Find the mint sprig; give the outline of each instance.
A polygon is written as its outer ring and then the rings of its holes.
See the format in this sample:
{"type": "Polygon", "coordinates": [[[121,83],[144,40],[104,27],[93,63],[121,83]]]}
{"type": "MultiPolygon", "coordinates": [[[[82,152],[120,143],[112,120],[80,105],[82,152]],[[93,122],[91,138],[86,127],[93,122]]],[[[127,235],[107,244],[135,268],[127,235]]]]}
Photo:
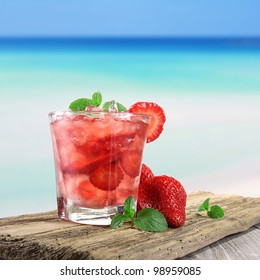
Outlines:
{"type": "Polygon", "coordinates": [[[133,227],[135,226],[136,227],[145,231],[160,232],[167,230],[168,226],[167,222],[163,214],[155,209],[151,208],[147,208],[143,209],[137,213],[137,217],[135,219],[135,204],[133,196],[129,196],[126,200],[124,204],[124,214],[118,214],[112,219],[110,227],[114,229],[119,227],[121,226],[126,222],[131,222],[133,227]]]}
{"type": "Polygon", "coordinates": [[[71,103],[69,107],[72,111],[83,111],[85,110],[87,106],[92,106],[92,99],[86,98],[80,98],[76,100],[71,103]]]}
{"type": "Polygon", "coordinates": [[[209,202],[210,198],[208,198],[197,208],[196,213],[199,214],[201,212],[206,211],[208,216],[209,217],[213,219],[218,219],[224,217],[224,210],[218,205],[211,205],[213,206],[209,207],[209,202]]]}
{"type": "Polygon", "coordinates": [[[100,107],[106,112],[113,111],[123,112],[127,112],[127,108],[120,103],[115,101],[115,100],[108,101],[103,103],[103,104],[101,107],[102,102],[102,94],[99,92],[94,92],[91,98],[81,98],[77,99],[70,104],[69,107],[72,111],[84,111],[88,106],[95,107],[100,107]]]}
{"type": "Polygon", "coordinates": [[[111,110],[116,110],[115,104],[117,103],[113,100],[109,101],[108,101],[103,104],[102,109],[106,112],[113,111],[111,110]]]}
{"type": "Polygon", "coordinates": [[[125,107],[120,103],[115,101],[116,100],[110,100],[112,101],[105,102],[102,107],[104,111],[109,112],[109,111],[113,111],[114,109],[114,111],[123,112],[127,112],[127,108],[125,107]]]}
{"type": "Polygon", "coordinates": [[[128,111],[127,108],[120,103],[118,102],[116,102],[118,112],[127,112],[128,111]]]}
{"type": "Polygon", "coordinates": [[[133,196],[129,196],[126,200],[124,204],[124,214],[125,216],[131,218],[129,219],[133,219],[135,215],[135,202],[133,196]]]}
{"type": "Polygon", "coordinates": [[[143,229],[147,231],[158,232],[164,231],[167,230],[168,226],[167,222],[163,214],[160,212],[152,208],[146,208],[144,209],[143,209],[137,213],[137,217],[134,221],[134,225],[141,229],[143,229]]]}
{"type": "Polygon", "coordinates": [[[94,94],[93,92],[92,99],[92,106],[96,106],[97,107],[101,105],[102,101],[102,94],[99,92],[95,92],[94,94]]]}

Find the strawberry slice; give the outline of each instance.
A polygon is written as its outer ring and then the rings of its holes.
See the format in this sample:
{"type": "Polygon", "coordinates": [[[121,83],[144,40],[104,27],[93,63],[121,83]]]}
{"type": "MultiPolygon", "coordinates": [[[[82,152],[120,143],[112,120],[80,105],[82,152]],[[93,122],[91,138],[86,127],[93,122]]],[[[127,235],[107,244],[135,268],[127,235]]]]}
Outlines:
{"type": "Polygon", "coordinates": [[[158,138],[160,135],[163,129],[164,124],[166,120],[165,114],[163,109],[158,104],[151,102],[138,102],[134,104],[129,108],[129,112],[133,113],[150,115],[149,116],[151,117],[150,123],[148,128],[147,143],[151,142],[158,138]]]}
{"type": "Polygon", "coordinates": [[[138,150],[129,150],[128,152],[124,153],[120,160],[122,168],[126,174],[133,178],[139,175],[140,171],[142,156],[142,152],[138,150]]]}
{"type": "Polygon", "coordinates": [[[121,169],[117,163],[109,163],[107,164],[101,165],[97,167],[94,171],[90,173],[89,179],[92,184],[96,187],[102,190],[108,191],[112,191],[116,189],[120,183],[123,178],[123,173],[121,169]]]}
{"type": "Polygon", "coordinates": [[[101,139],[96,140],[98,141],[89,141],[85,143],[85,144],[78,148],[78,150],[87,155],[91,155],[96,156],[109,153],[117,155],[127,150],[129,146],[134,140],[134,136],[136,135],[118,135],[118,136],[111,135],[101,139]]]}
{"type": "Polygon", "coordinates": [[[77,151],[77,150],[73,145],[69,144],[66,146],[60,146],[59,151],[59,157],[60,167],[63,172],[68,173],[88,173],[92,171],[100,164],[107,163],[115,159],[115,155],[111,153],[106,153],[95,155],[85,155],[77,151]]]}
{"type": "Polygon", "coordinates": [[[97,209],[105,207],[111,203],[112,204],[113,203],[112,199],[114,195],[107,195],[107,192],[106,192],[95,187],[90,183],[88,179],[79,182],[74,191],[74,196],[77,198],[76,202],[77,201],[83,205],[88,208],[92,208],[97,209]]]}
{"type": "Polygon", "coordinates": [[[81,205],[80,206],[88,208],[98,209],[106,207],[108,205],[114,205],[115,192],[107,192],[99,189],[92,185],[89,181],[89,176],[83,174],[77,175],[69,174],[65,174],[64,179],[65,192],[63,191],[62,198],[71,201],[69,202],[75,206],[81,205]]]}

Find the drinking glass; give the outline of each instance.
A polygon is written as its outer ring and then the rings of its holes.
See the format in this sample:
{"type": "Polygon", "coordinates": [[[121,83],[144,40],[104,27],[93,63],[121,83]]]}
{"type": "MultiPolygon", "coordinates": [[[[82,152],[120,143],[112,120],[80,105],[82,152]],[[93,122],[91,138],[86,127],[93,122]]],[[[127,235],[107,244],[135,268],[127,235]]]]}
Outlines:
{"type": "Polygon", "coordinates": [[[51,133],[53,148],[55,168],[57,192],[57,198],[58,218],[84,224],[109,225],[113,217],[118,213],[122,213],[124,202],[128,196],[133,196],[136,204],[142,161],[143,151],[146,141],[150,118],[149,116],[140,114],[134,114],[126,112],[100,112],[78,111],[57,111],[49,113],[51,133]]]}

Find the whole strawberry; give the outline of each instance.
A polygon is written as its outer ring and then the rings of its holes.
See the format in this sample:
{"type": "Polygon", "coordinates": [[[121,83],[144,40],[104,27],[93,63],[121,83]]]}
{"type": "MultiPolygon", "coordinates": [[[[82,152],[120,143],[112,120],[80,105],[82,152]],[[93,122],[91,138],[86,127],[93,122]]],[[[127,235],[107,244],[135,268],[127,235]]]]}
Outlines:
{"type": "MultiPolygon", "coordinates": [[[[142,196],[141,192],[144,192],[145,184],[146,183],[154,178],[154,175],[152,171],[148,166],[143,163],[142,166],[141,170],[140,181],[138,191],[138,197],[142,196]]],[[[144,208],[139,205],[139,198],[137,201],[137,210],[138,212],[144,208]]]]}
{"type": "Polygon", "coordinates": [[[147,165],[143,163],[142,165],[140,179],[140,184],[142,184],[146,181],[148,180],[152,180],[154,177],[154,175],[152,171],[147,165]]]}
{"type": "Polygon", "coordinates": [[[180,227],[185,223],[186,217],[185,209],[186,207],[186,200],[187,196],[185,191],[181,183],[172,177],[171,177],[165,175],[161,176],[156,176],[140,184],[139,188],[138,197],[138,209],[148,208],[152,208],[156,209],[162,213],[165,217],[167,221],[169,226],[176,227],[180,227]]]}

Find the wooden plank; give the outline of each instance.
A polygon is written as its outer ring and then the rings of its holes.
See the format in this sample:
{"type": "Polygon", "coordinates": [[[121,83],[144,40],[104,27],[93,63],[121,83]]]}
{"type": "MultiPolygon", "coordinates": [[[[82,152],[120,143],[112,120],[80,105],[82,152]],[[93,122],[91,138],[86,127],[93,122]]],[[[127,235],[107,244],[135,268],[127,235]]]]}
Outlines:
{"type": "Polygon", "coordinates": [[[165,232],[159,233],[144,232],[126,225],[119,229],[113,230],[108,227],[100,226],[80,225],[68,222],[57,220],[56,211],[44,213],[7,218],[0,220],[0,258],[7,259],[174,259],[181,258],[221,239],[232,234],[244,231],[256,224],[260,223],[260,198],[248,198],[236,195],[220,195],[204,192],[197,192],[188,195],[187,208],[187,220],[184,226],[176,229],[170,228],[165,232]],[[225,218],[217,220],[212,220],[204,216],[200,216],[195,213],[197,206],[210,196],[212,203],[221,205],[225,211],[225,218]]]}
{"type": "Polygon", "coordinates": [[[255,227],[259,229],[260,231],[260,224],[258,224],[253,227],[255,227]]]}
{"type": "Polygon", "coordinates": [[[244,232],[228,236],[225,238],[215,242],[214,243],[195,252],[183,257],[183,259],[190,260],[260,260],[260,224],[252,227],[248,230],[244,232]]]}

